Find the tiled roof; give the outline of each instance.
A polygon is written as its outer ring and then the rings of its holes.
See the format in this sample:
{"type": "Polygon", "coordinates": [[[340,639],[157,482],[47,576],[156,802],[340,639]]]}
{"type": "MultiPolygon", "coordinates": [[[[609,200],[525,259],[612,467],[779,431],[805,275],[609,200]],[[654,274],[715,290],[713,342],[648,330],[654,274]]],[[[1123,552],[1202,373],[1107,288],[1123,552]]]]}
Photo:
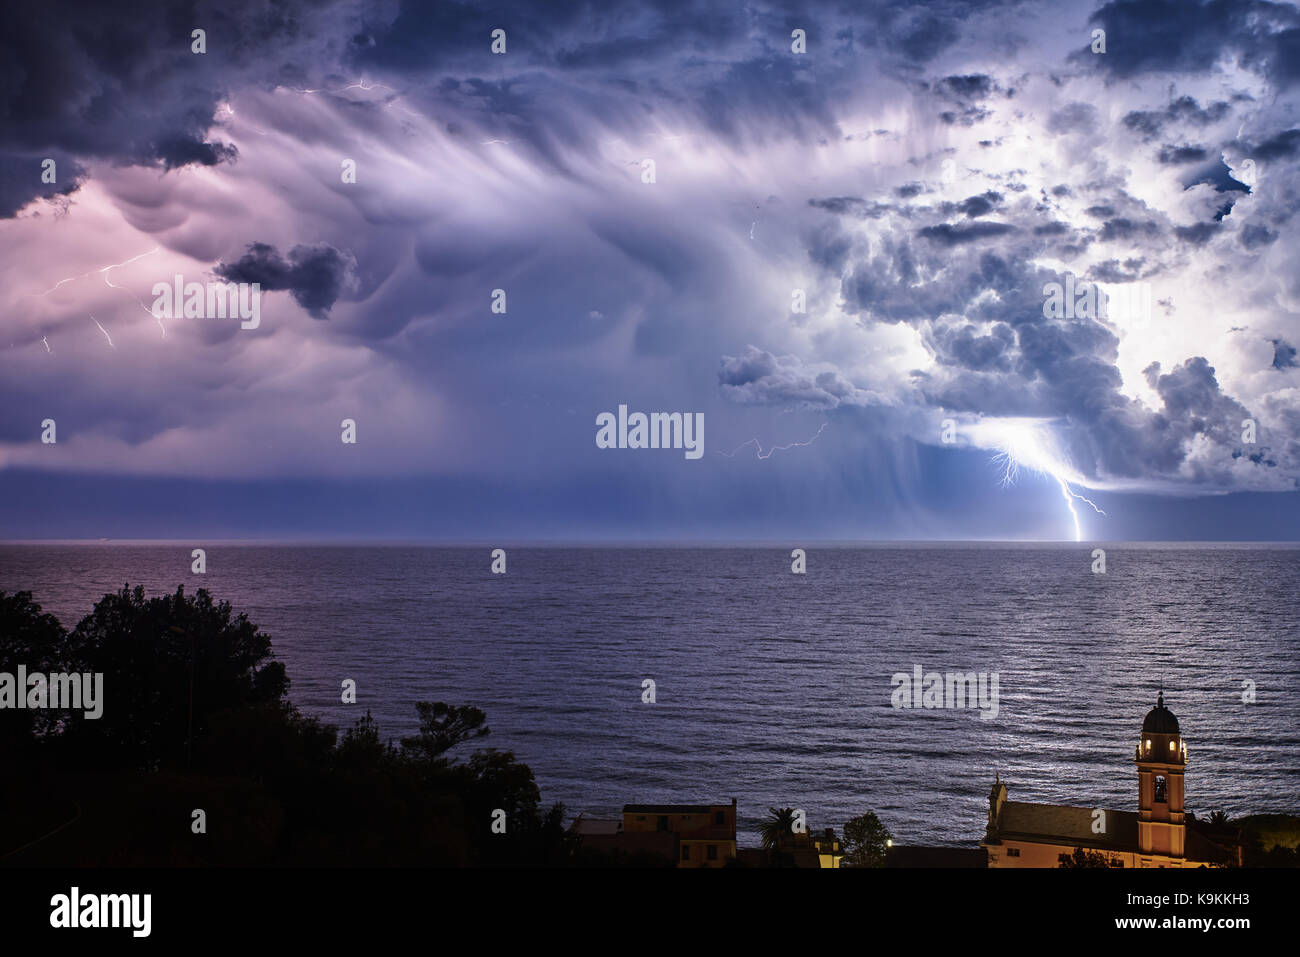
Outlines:
{"type": "Polygon", "coordinates": [[[1093,833],[1094,808],[1006,801],[1003,806],[996,837],[1003,840],[1010,839],[1030,840],[1039,843],[1067,844],[1120,851],[1138,851],[1138,815],[1134,812],[1105,810],[1105,833],[1093,833]]]}

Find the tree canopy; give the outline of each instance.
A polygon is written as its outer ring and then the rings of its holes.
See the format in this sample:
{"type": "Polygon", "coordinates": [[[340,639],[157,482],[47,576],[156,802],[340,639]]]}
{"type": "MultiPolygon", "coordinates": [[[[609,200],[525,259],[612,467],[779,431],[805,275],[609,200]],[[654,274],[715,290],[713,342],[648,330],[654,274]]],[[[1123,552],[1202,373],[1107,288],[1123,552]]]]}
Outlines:
{"type": "MultiPolygon", "coordinates": [[[[564,806],[544,808],[532,770],[510,752],[490,748],[459,755],[452,752],[489,734],[485,713],[473,706],[418,702],[419,732],[396,745],[385,743],[369,711],[344,731],[301,714],[288,699],[289,680],[283,664],[274,659],[270,636],[203,589],[148,598],[140,586],[105,595],[70,633],[33,601],[30,593],[0,594],[0,669],[103,673],[103,713],[99,719],[41,710],[6,710],[0,714],[0,741],[57,794],[75,793],[86,818],[123,819],[135,863],[388,864],[502,865],[567,863],[573,846],[563,826],[564,806]],[[187,842],[189,810],[201,800],[222,841],[187,842]],[[504,810],[504,833],[491,825],[504,810]]],[[[35,852],[55,854],[62,840],[79,861],[94,860],[93,841],[112,837],[73,826],[35,852]]],[[[0,828],[0,853],[22,844],[21,820],[0,828]]],[[[119,844],[98,863],[122,863],[119,844]]]]}

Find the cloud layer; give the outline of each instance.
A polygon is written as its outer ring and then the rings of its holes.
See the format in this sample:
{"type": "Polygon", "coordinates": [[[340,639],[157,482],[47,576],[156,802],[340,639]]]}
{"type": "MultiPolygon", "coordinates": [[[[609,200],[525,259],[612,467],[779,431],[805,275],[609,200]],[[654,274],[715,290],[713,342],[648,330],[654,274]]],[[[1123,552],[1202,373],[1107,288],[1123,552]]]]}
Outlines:
{"type": "MultiPolygon", "coordinates": [[[[649,3],[607,14],[561,2],[512,6],[330,3],[183,6],[164,16],[87,3],[21,8],[0,45],[0,240],[10,279],[0,293],[8,333],[0,395],[0,466],[76,473],[245,479],[513,475],[521,485],[661,468],[601,455],[592,442],[594,415],[618,406],[706,412],[710,449],[805,439],[830,421],[830,432],[790,453],[827,474],[884,469],[897,508],[926,508],[908,449],[942,448],[942,422],[956,421],[960,448],[981,447],[979,421],[1030,418],[1050,427],[1073,475],[1102,491],[1174,494],[1296,490],[1300,469],[1296,240],[1300,130],[1294,125],[1300,16],[1288,5],[1210,2],[1116,2],[1089,9],[1069,3],[809,6],[649,3]],[[262,325],[151,316],[149,289],[175,276],[261,284],[262,325]],[[1047,314],[1045,289],[1068,282],[1149,293],[1149,314],[1047,314]],[[358,421],[360,455],[338,442],[341,419],[358,421]],[[34,423],[57,418],[60,446],[41,446],[34,423]],[[206,29],[207,53],[191,53],[192,30],[206,29]],[[507,53],[491,53],[492,30],[506,30],[507,53]],[[41,182],[41,159],[56,160],[57,181],[41,182]],[[1106,30],[1106,53],[1091,52],[1092,30],[1106,30]],[[807,53],[792,52],[793,30],[805,30],[807,53]]],[[[710,455],[694,474],[661,466],[668,499],[727,484],[738,463],[710,455]]]]}

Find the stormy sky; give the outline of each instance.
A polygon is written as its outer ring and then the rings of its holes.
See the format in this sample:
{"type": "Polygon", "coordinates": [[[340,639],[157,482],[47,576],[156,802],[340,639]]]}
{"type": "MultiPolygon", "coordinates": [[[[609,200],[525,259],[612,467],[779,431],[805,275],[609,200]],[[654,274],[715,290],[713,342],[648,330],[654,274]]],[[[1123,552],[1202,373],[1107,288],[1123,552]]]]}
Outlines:
{"type": "Polygon", "coordinates": [[[0,537],[13,538],[287,537],[496,539],[1074,539],[1114,540],[1300,538],[1300,276],[1295,213],[1300,207],[1300,9],[1286,2],[742,3],[129,3],[27,4],[10,10],[0,46],[0,537]],[[703,413],[705,453],[597,447],[597,415],[629,411],[703,413]],[[260,283],[260,322],[156,314],[155,283],[260,283]],[[1049,284],[1101,290],[1106,309],[1047,309],[1049,284]],[[1114,308],[1121,294],[1145,294],[1147,310],[1114,308]],[[356,444],[341,442],[342,420],[356,422],[356,444]],[[57,442],[42,442],[44,420],[56,421],[57,442]]]}

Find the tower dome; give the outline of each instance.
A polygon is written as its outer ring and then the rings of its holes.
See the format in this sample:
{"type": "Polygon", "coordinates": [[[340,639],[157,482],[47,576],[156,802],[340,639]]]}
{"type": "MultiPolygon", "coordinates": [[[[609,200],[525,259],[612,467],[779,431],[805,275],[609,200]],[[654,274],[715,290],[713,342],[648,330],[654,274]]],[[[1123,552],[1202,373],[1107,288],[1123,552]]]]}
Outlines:
{"type": "Polygon", "coordinates": [[[1147,713],[1142,726],[1142,731],[1163,734],[1179,734],[1178,722],[1174,714],[1164,705],[1162,691],[1158,697],[1156,707],[1147,713]]]}

